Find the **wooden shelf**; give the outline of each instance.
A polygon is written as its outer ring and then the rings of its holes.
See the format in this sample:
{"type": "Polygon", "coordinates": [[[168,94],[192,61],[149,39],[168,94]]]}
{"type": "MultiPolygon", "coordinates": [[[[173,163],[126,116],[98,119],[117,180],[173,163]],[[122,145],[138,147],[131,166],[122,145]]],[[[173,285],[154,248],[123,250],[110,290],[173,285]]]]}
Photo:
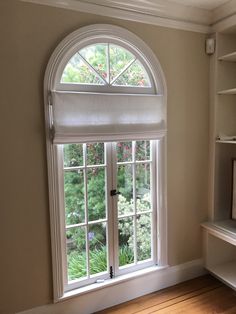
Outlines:
{"type": "Polygon", "coordinates": [[[207,269],[217,277],[223,281],[234,289],[236,289],[236,261],[232,261],[226,263],[214,266],[206,267],[207,269]]]}
{"type": "Polygon", "coordinates": [[[232,52],[232,53],[227,54],[220,57],[219,56],[218,60],[221,61],[236,62],[236,52],[232,52]]]}
{"type": "Polygon", "coordinates": [[[236,93],[236,88],[231,88],[233,89],[229,89],[223,90],[218,92],[218,95],[235,95],[236,93]]]}

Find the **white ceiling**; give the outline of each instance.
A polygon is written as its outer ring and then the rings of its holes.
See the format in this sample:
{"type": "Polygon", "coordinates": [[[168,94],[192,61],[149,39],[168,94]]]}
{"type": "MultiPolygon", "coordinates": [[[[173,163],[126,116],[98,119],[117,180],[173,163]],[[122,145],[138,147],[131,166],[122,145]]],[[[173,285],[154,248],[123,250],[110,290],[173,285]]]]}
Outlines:
{"type": "Polygon", "coordinates": [[[231,0],[170,0],[168,1],[174,2],[180,4],[182,4],[192,6],[197,8],[201,8],[209,10],[213,10],[218,7],[230,1],[231,0]]]}

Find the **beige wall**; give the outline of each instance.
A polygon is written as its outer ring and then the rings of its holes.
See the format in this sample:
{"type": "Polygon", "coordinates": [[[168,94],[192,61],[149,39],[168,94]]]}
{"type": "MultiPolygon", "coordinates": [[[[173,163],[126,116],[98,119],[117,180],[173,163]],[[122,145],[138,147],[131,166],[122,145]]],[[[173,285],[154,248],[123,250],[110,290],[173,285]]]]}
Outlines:
{"type": "Polygon", "coordinates": [[[0,113],[1,154],[0,237],[1,256],[0,261],[0,313],[7,314],[49,303],[52,298],[52,284],[46,163],[43,102],[43,77],[47,62],[54,48],[65,36],[79,27],[95,23],[109,23],[125,27],[143,39],[151,48],[157,56],[163,68],[167,80],[168,94],[168,221],[169,235],[168,243],[169,263],[175,265],[201,257],[201,243],[200,222],[206,218],[207,209],[208,135],[208,71],[209,61],[204,52],[204,35],[196,33],[141,24],[43,6],[25,3],[15,0],[0,0],[0,64],[1,74],[0,113]]]}

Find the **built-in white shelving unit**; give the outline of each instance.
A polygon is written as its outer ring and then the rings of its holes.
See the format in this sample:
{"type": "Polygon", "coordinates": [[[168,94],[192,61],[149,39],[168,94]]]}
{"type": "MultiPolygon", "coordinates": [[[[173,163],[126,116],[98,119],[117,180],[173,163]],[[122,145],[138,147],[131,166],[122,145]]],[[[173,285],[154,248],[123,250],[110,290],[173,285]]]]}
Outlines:
{"type": "Polygon", "coordinates": [[[235,271],[236,267],[236,261],[231,261],[233,262],[228,262],[221,265],[222,264],[218,265],[209,267],[209,271],[213,274],[220,279],[224,280],[223,281],[234,289],[235,289],[236,285],[236,275],[235,271]]]}
{"type": "Polygon", "coordinates": [[[230,137],[236,137],[236,34],[226,32],[213,34],[216,42],[216,53],[211,57],[210,64],[211,77],[210,86],[211,92],[210,115],[210,184],[209,221],[202,224],[204,231],[204,244],[205,266],[209,271],[234,289],[236,289],[236,220],[231,219],[232,203],[232,162],[236,157],[236,141],[230,139],[230,137]],[[228,141],[218,136],[224,134],[225,138],[229,137],[228,141]]]}

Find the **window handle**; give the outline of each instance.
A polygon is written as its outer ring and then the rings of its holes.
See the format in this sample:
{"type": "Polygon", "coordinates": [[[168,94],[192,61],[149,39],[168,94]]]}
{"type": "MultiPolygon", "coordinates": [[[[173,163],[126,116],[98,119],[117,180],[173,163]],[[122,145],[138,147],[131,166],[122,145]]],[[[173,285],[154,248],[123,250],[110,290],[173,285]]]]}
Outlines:
{"type": "Polygon", "coordinates": [[[110,196],[115,196],[121,194],[121,192],[120,192],[115,189],[110,191],[110,196]]]}

